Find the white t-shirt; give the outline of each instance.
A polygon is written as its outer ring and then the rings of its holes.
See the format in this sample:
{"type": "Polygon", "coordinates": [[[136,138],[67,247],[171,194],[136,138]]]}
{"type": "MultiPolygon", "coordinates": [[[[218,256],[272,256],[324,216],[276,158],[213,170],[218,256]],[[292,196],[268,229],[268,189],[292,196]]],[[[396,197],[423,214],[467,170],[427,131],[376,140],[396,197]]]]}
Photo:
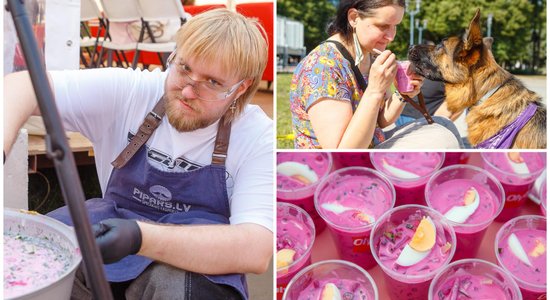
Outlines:
{"type": "MultiPolygon", "coordinates": [[[[167,74],[158,70],[146,71],[116,68],[50,72],[53,82],[55,97],[59,112],[66,130],[79,132],[93,143],[96,166],[102,191],[104,194],[113,168],[111,163],[128,143],[129,135],[134,135],[144,119],[164,93],[164,85],[167,74]]],[[[241,116],[233,121],[226,163],[227,183],[231,214],[230,224],[251,223],[259,224],[273,231],[273,122],[257,105],[248,105],[241,116]]],[[[205,128],[191,132],[181,133],[174,129],[164,117],[160,125],[148,141],[147,146],[156,155],[148,155],[149,162],[155,167],[166,171],[183,172],[210,165],[217,131],[217,122],[205,128]]]]}

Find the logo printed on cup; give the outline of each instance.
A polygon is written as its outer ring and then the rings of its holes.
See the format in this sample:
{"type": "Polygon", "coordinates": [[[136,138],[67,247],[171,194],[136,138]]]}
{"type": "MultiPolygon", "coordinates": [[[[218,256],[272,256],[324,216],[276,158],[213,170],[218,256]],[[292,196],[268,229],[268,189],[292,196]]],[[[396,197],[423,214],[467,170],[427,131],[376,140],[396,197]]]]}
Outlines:
{"type": "Polygon", "coordinates": [[[505,205],[507,207],[519,207],[521,204],[521,200],[526,197],[528,192],[524,192],[526,193],[518,194],[513,194],[506,196],[506,200],[505,205]]]}
{"type": "Polygon", "coordinates": [[[370,253],[369,237],[363,237],[352,237],[353,243],[353,252],[356,253],[361,253],[369,251],[370,253]]]}

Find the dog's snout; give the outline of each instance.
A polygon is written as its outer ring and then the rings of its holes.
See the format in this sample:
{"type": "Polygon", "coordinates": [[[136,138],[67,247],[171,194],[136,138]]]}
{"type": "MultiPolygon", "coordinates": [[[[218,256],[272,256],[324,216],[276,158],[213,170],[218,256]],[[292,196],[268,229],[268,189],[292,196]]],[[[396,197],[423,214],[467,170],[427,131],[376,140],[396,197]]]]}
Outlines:
{"type": "Polygon", "coordinates": [[[415,45],[410,45],[408,51],[408,56],[409,60],[415,60],[419,58],[417,49],[415,45]]]}
{"type": "Polygon", "coordinates": [[[408,52],[408,56],[410,60],[419,60],[424,56],[426,56],[429,52],[430,54],[431,48],[434,46],[419,44],[421,45],[411,45],[409,48],[408,52]]]}

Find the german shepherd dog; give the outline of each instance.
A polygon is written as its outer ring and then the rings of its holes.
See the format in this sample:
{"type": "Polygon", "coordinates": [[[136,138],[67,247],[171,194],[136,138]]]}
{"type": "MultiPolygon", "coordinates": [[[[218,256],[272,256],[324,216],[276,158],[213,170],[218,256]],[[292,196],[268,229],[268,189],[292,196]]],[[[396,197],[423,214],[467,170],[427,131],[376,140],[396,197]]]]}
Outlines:
{"type": "Polygon", "coordinates": [[[497,64],[491,52],[492,38],[482,38],[480,23],[480,13],[478,9],[467,30],[463,37],[453,37],[447,38],[437,45],[416,45],[411,48],[408,55],[416,73],[432,80],[445,82],[446,100],[449,111],[455,113],[469,108],[466,118],[468,129],[468,139],[471,145],[475,146],[492,137],[509,124],[515,121],[529,105],[534,114],[518,133],[509,148],[534,148],[541,149],[546,148],[546,108],[537,94],[529,90],[516,78],[497,64]]]}

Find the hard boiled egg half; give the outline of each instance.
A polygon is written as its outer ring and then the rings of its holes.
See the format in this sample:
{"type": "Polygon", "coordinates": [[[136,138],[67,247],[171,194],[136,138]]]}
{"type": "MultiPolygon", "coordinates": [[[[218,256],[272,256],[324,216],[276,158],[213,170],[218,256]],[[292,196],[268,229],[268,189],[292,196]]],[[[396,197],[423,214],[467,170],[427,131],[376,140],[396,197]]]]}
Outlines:
{"type": "Polygon", "coordinates": [[[529,266],[533,266],[530,261],[529,256],[534,258],[538,257],[546,252],[546,246],[545,248],[546,241],[545,239],[541,240],[537,239],[535,241],[535,247],[529,251],[528,255],[518,237],[513,233],[508,237],[507,243],[510,250],[518,259],[524,263],[529,266]]]}
{"type": "Polygon", "coordinates": [[[276,255],[277,268],[278,272],[281,272],[285,274],[288,272],[288,266],[290,266],[294,261],[294,257],[296,253],[296,251],[292,249],[285,248],[280,250],[279,250],[276,255]]]}
{"type": "Polygon", "coordinates": [[[509,164],[512,168],[514,172],[515,173],[521,175],[526,175],[530,173],[528,166],[526,164],[521,156],[522,155],[518,152],[510,152],[505,154],[508,162],[509,164]]]}
{"type": "Polygon", "coordinates": [[[436,238],[436,230],[435,225],[430,217],[428,216],[421,220],[411,240],[404,248],[396,261],[397,264],[405,267],[414,265],[428,256],[435,244],[436,238]]]}
{"type": "Polygon", "coordinates": [[[376,222],[374,216],[351,207],[344,206],[338,203],[325,203],[320,206],[325,210],[330,211],[336,214],[340,214],[344,212],[352,210],[354,211],[352,215],[352,217],[366,223],[372,223],[376,222]]]}
{"type": "Polygon", "coordinates": [[[391,174],[396,177],[404,179],[413,179],[420,178],[420,176],[416,174],[396,167],[391,165],[384,159],[382,159],[383,167],[391,174]]]}
{"type": "Polygon", "coordinates": [[[479,206],[480,202],[480,197],[478,191],[474,187],[470,187],[466,192],[463,198],[464,200],[464,206],[455,206],[446,212],[444,216],[449,220],[458,223],[463,223],[476,211],[479,206]]]}
{"type": "Polygon", "coordinates": [[[528,256],[523,247],[517,236],[513,233],[508,237],[507,242],[511,252],[520,260],[524,263],[530,266],[532,266],[531,262],[529,260],[528,256]]]}
{"type": "Polygon", "coordinates": [[[321,295],[320,300],[341,300],[342,298],[340,291],[335,284],[331,283],[327,283],[323,288],[321,295]]]}
{"type": "Polygon", "coordinates": [[[296,179],[307,185],[318,181],[318,176],[308,165],[296,162],[291,161],[287,161],[277,165],[277,173],[296,179]]]}

